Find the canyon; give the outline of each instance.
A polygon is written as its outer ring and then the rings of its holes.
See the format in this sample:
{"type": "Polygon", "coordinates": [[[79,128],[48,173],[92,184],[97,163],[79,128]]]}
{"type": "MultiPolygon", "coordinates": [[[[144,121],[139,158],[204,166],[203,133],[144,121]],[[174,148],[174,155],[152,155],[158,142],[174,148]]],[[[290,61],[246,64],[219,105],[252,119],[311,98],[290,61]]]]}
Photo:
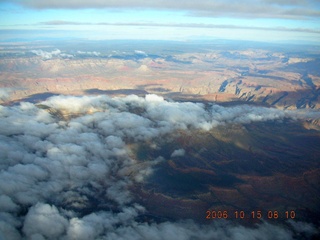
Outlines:
{"type": "MultiPolygon", "coordinates": [[[[319,71],[320,59],[317,51],[304,53],[280,49],[273,50],[255,47],[244,47],[229,50],[224,46],[220,51],[218,46],[204,46],[194,46],[189,50],[186,43],[181,43],[180,49],[173,49],[158,53],[148,45],[147,49],[126,51],[115,50],[107,52],[90,52],[53,49],[45,51],[41,50],[19,51],[17,49],[3,52],[0,58],[0,87],[9,91],[7,98],[1,97],[2,104],[23,99],[36,99],[44,94],[67,94],[71,95],[96,94],[105,94],[115,96],[133,94],[144,95],[150,93],[160,95],[172,100],[200,100],[218,102],[233,102],[252,103],[284,109],[319,109],[320,75],[319,71]]],[[[135,47],[143,48],[139,45],[135,47]]]]}

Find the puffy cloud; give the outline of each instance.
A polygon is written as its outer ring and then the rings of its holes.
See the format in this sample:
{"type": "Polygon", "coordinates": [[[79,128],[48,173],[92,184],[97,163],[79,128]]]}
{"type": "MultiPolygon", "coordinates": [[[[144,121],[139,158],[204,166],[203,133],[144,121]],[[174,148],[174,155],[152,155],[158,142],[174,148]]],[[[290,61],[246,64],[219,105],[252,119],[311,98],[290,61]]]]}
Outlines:
{"type": "Polygon", "coordinates": [[[69,58],[73,58],[74,56],[70,54],[64,53],[63,53],[58,49],[54,50],[50,52],[39,49],[40,50],[31,50],[31,53],[33,53],[38,56],[42,57],[42,59],[47,60],[52,59],[54,57],[69,58]]]}
{"type": "Polygon", "coordinates": [[[52,239],[57,238],[63,234],[64,234],[68,225],[68,221],[64,217],[60,215],[58,210],[55,206],[51,206],[47,204],[37,203],[35,206],[31,207],[26,217],[24,222],[23,231],[26,235],[30,239],[36,236],[38,238],[41,236],[52,239]]]}
{"type": "Polygon", "coordinates": [[[183,149],[177,149],[179,150],[174,150],[174,151],[171,155],[171,157],[178,157],[186,155],[185,154],[185,150],[183,149]]]}
{"type": "Polygon", "coordinates": [[[44,51],[40,49],[41,50],[31,50],[31,52],[38,56],[40,56],[44,59],[46,59],[44,60],[50,59],[54,56],[57,56],[62,52],[58,49],[57,49],[53,51],[50,52],[44,51]]]}
{"type": "MultiPolygon", "coordinates": [[[[44,101],[39,106],[29,103],[22,103],[18,106],[0,107],[0,238],[9,239],[18,239],[22,236],[29,239],[54,239],[58,238],[73,239],[91,239],[96,238],[119,239],[157,239],[172,238],[189,239],[193,238],[206,239],[222,238],[229,239],[256,239],[262,235],[266,239],[289,239],[293,233],[286,228],[263,223],[252,229],[236,225],[200,225],[191,221],[179,222],[143,223],[136,221],[137,217],[146,211],[143,207],[135,203],[130,189],[135,183],[143,184],[146,177],[152,174],[154,165],[165,160],[162,156],[142,162],[135,159],[128,145],[161,137],[176,130],[197,128],[205,131],[220,124],[237,123],[249,123],[255,121],[280,120],[287,118],[305,118],[310,113],[293,111],[285,111],[249,106],[225,107],[186,102],[179,103],[167,101],[157,95],[148,95],[144,98],[133,95],[122,98],[109,98],[105,96],[84,97],[56,96],[44,101]]],[[[302,223],[292,223],[294,231],[311,233],[315,227],[302,223]]],[[[182,156],[185,150],[180,149],[173,151],[172,156],[182,156]]],[[[312,112],[314,118],[320,113],[312,112]]]]}

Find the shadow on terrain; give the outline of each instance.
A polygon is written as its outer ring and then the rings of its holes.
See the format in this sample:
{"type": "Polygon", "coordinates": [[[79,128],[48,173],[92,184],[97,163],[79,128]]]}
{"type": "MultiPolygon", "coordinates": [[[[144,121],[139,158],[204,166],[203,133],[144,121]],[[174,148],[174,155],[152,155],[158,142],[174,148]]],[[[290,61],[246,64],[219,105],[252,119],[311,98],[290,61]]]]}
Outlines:
{"type": "Polygon", "coordinates": [[[45,93],[34,94],[29,96],[25,98],[24,98],[14,101],[13,105],[19,104],[20,102],[24,102],[37,103],[43,101],[44,101],[48,98],[54,96],[56,96],[61,95],[56,93],[50,92],[43,92],[45,93]]]}
{"type": "Polygon", "coordinates": [[[283,122],[276,122],[272,121],[240,125],[221,126],[206,132],[194,130],[190,133],[179,131],[170,136],[161,139],[157,139],[152,143],[158,145],[157,150],[147,143],[139,145],[136,150],[136,156],[139,161],[149,161],[159,156],[163,157],[167,160],[159,163],[145,185],[142,185],[140,189],[135,189],[138,196],[143,196],[141,200],[151,214],[176,219],[188,218],[198,216],[199,221],[204,220],[206,210],[210,209],[234,211],[239,209],[249,212],[259,209],[266,214],[270,210],[276,210],[282,213],[281,220],[285,220],[284,213],[289,210],[294,211],[299,215],[299,220],[318,222],[316,217],[320,212],[319,200],[320,165],[319,161],[320,151],[320,135],[318,131],[304,129],[301,123],[287,120],[283,122]],[[171,157],[172,152],[178,149],[184,149],[186,153],[182,156],[171,157]]]}
{"type": "Polygon", "coordinates": [[[314,109],[316,108],[317,104],[319,104],[320,96],[319,98],[320,92],[320,88],[316,89],[317,88],[311,89],[312,88],[308,89],[300,90],[293,92],[279,92],[275,94],[270,94],[266,96],[261,96],[257,98],[256,102],[261,102],[269,105],[270,106],[275,106],[280,107],[285,109],[289,107],[293,107],[299,109],[309,108],[314,109]]]}

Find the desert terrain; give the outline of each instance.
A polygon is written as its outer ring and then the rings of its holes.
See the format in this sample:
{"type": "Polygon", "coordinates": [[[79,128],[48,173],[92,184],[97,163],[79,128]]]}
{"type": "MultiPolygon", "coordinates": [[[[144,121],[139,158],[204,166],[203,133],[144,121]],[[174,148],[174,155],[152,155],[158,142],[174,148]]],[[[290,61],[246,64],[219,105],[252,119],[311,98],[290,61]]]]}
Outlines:
{"type": "Polygon", "coordinates": [[[176,100],[182,99],[221,102],[236,102],[255,103],[283,109],[299,109],[304,108],[319,109],[319,89],[320,85],[319,68],[319,49],[305,49],[300,46],[287,49],[278,47],[262,46],[252,43],[252,47],[248,43],[238,46],[228,43],[212,44],[206,43],[198,44],[194,42],[188,43],[170,42],[158,43],[154,42],[136,43],[131,46],[117,44],[109,41],[104,45],[100,43],[93,51],[76,50],[86,47],[80,43],[70,46],[61,42],[38,46],[18,44],[8,46],[2,45],[0,64],[0,87],[8,90],[9,94],[1,99],[3,104],[23,99],[34,99],[45,96],[61,94],[81,95],[86,94],[98,94],[119,95],[138,94],[143,95],[152,93],[176,100]]]}

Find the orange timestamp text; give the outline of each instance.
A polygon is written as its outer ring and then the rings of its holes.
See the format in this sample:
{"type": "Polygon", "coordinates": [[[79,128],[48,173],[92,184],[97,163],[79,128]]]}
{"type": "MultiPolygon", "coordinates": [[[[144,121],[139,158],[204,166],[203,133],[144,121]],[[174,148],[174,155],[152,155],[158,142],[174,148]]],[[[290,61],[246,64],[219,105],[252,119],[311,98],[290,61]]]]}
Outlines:
{"type": "Polygon", "coordinates": [[[296,218],[296,213],[294,210],[288,211],[279,211],[275,210],[261,211],[259,210],[251,211],[235,210],[237,211],[217,210],[207,210],[206,212],[206,216],[205,218],[209,220],[210,219],[263,219],[261,218],[268,219],[292,219],[296,218]]]}

